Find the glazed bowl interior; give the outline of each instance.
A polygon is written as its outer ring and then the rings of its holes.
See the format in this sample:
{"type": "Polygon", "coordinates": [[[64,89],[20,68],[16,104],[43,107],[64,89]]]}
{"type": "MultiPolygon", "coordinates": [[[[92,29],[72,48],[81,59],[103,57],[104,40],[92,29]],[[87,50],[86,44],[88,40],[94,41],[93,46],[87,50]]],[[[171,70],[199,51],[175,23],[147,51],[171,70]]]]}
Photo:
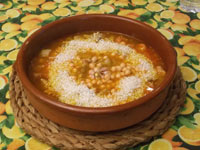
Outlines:
{"type": "Polygon", "coordinates": [[[163,36],[157,31],[151,27],[145,24],[138,21],[122,17],[111,15],[82,15],[70,17],[56,21],[45,26],[40,29],[33,34],[26,40],[21,49],[18,55],[17,62],[17,71],[20,78],[23,78],[22,82],[26,89],[27,89],[34,95],[46,103],[53,105],[60,109],[64,111],[66,109],[83,113],[105,113],[109,112],[112,113],[140,105],[151,99],[157,95],[168,86],[172,81],[175,74],[176,68],[176,56],[175,52],[170,44],[167,39],[163,36]],[[86,31],[102,31],[115,32],[127,35],[133,37],[140,40],[154,48],[164,61],[166,68],[166,75],[164,80],[158,88],[157,88],[151,93],[143,97],[138,100],[122,105],[102,108],[93,108],[74,106],[66,104],[59,102],[53,97],[46,95],[42,91],[38,90],[30,80],[28,76],[28,69],[31,61],[34,56],[41,50],[43,46],[61,37],[86,31]]]}

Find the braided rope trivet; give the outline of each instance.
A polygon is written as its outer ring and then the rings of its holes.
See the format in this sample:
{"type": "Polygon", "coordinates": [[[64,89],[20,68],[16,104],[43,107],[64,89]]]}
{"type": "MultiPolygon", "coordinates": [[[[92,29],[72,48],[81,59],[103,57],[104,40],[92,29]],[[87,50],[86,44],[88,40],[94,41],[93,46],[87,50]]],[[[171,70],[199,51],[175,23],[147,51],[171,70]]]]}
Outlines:
{"type": "Polygon", "coordinates": [[[186,86],[179,69],[177,72],[176,78],[171,86],[169,91],[168,96],[164,103],[159,110],[146,120],[138,124],[128,128],[116,131],[109,132],[103,133],[94,133],[84,132],[78,131],[63,127],[51,121],[40,115],[30,103],[27,99],[22,86],[16,74],[14,69],[10,82],[10,91],[11,103],[16,119],[18,123],[27,133],[48,144],[53,145],[60,148],[64,150],[124,150],[128,148],[128,147],[132,147],[142,142],[149,141],[152,137],[160,135],[164,133],[172,124],[175,118],[179,111],[180,107],[184,102],[186,93],[186,86]]]}

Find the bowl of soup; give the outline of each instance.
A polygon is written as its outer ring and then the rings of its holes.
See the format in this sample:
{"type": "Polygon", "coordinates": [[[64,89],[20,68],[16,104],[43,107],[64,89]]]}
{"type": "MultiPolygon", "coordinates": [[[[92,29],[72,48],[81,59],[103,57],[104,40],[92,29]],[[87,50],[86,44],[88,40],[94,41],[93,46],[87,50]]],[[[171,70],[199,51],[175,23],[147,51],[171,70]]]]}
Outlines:
{"type": "Polygon", "coordinates": [[[23,44],[18,55],[15,65],[16,71],[24,89],[28,99],[38,112],[52,121],[69,128],[85,131],[100,132],[116,130],[128,127],[138,123],[149,117],[160,107],[167,97],[169,87],[173,81],[176,71],[176,54],[169,41],[156,30],[149,26],[139,21],[123,17],[112,15],[92,14],[94,15],[81,15],[65,18],[46,25],[31,35],[23,44]]]}

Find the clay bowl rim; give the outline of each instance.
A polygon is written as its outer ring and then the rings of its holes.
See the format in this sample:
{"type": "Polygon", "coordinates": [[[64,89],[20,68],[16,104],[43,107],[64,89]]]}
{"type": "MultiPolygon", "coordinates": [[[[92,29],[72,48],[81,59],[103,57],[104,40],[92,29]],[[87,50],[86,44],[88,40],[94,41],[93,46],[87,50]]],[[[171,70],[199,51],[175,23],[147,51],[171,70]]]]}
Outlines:
{"type": "Polygon", "coordinates": [[[149,101],[151,100],[159,94],[166,88],[168,87],[173,80],[174,77],[176,72],[176,54],[174,49],[170,43],[160,32],[148,25],[142,22],[125,17],[115,15],[105,14],[86,14],[82,15],[78,15],[65,18],[55,21],[46,25],[42,27],[31,35],[32,36],[28,37],[21,47],[17,57],[16,66],[17,73],[22,83],[29,92],[30,92],[36,97],[42,101],[59,109],[65,112],[69,112],[87,114],[102,114],[119,112],[130,109],[137,106],[144,104],[149,101]],[[169,49],[173,58],[173,64],[170,66],[164,79],[160,86],[150,93],[134,101],[127,103],[119,105],[106,107],[95,107],[97,108],[87,107],[77,106],[63,103],[58,101],[53,97],[48,95],[37,89],[34,85],[30,80],[23,67],[23,57],[24,57],[27,46],[32,40],[32,39],[37,38],[38,34],[44,30],[51,28],[56,27],[56,25],[61,23],[64,22],[75,19],[84,19],[91,18],[93,17],[98,18],[98,17],[102,18],[103,17],[118,19],[122,21],[126,21],[139,25],[144,28],[146,28],[154,32],[154,35],[159,35],[163,42],[167,43],[167,45],[166,49],[169,49]]]}

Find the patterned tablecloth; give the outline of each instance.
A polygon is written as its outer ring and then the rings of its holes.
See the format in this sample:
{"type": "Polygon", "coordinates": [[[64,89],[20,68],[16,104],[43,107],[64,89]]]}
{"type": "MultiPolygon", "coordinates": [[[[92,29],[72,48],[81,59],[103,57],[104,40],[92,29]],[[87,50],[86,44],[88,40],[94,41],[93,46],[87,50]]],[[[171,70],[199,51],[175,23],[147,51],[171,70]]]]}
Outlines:
{"type": "Polygon", "coordinates": [[[19,127],[15,121],[10,104],[8,91],[9,87],[9,78],[12,68],[12,64],[16,61],[16,56],[22,44],[26,39],[30,35],[44,25],[61,18],[79,14],[101,13],[118,15],[136,19],[146,23],[160,31],[171,43],[174,47],[177,53],[178,60],[178,64],[180,67],[187,85],[187,96],[184,107],[183,106],[180,113],[177,117],[175,122],[168,131],[161,136],[150,142],[130,149],[128,150],[200,150],[200,67],[200,13],[187,13],[179,7],[179,0],[0,0],[0,149],[5,150],[25,150],[38,150],[57,149],[41,143],[24,132],[19,127]]]}

